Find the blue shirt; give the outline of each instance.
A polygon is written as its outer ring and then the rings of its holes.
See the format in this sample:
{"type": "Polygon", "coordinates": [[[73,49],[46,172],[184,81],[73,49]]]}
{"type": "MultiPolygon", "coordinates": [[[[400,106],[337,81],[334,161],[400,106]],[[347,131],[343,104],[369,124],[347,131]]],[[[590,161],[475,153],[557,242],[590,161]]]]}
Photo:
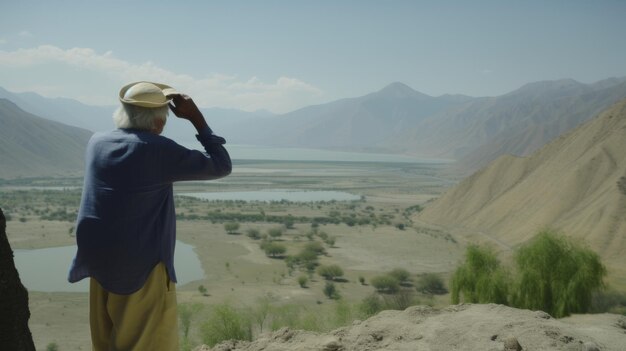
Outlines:
{"type": "Polygon", "coordinates": [[[207,153],[188,149],[165,137],[148,132],[132,129],[118,129],[110,132],[94,134],[87,145],[84,184],[76,226],[77,254],[70,269],[68,281],[75,282],[87,277],[95,278],[107,291],[119,294],[129,294],[141,289],[153,267],[162,261],[165,265],[171,281],[177,282],[173,261],[176,233],[173,187],[174,181],[215,179],[229,175],[232,168],[229,154],[223,146],[224,139],[213,134],[207,127],[196,136],[207,153]]]}

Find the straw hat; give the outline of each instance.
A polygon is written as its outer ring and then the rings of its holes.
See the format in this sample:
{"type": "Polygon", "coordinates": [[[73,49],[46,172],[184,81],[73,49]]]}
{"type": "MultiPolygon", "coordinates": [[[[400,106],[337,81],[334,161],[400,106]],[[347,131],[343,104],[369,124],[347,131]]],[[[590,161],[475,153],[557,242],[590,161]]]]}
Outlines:
{"type": "Polygon", "coordinates": [[[171,100],[172,95],[180,94],[174,89],[167,85],[158,83],[141,81],[143,82],[136,82],[125,85],[119,92],[119,98],[121,102],[128,104],[144,107],[152,108],[161,107],[167,105],[171,100]]]}

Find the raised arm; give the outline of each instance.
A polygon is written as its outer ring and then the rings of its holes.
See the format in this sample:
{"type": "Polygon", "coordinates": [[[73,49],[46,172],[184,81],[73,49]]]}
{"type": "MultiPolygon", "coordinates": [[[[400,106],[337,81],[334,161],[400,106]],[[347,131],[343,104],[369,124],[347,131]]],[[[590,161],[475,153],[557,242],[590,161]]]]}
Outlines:
{"type": "Polygon", "coordinates": [[[179,118],[189,120],[198,132],[197,138],[203,146],[211,161],[210,174],[206,179],[211,179],[224,177],[230,174],[232,170],[232,163],[229,155],[227,151],[223,146],[225,142],[224,138],[213,134],[204,117],[194,102],[189,96],[182,94],[173,95],[172,102],[169,106],[173,113],[179,118]]]}

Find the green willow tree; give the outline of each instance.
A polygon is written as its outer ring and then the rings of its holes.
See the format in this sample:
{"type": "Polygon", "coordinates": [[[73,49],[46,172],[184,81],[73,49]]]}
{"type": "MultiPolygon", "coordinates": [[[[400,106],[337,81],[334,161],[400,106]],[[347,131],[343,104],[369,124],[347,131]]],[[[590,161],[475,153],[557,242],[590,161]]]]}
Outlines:
{"type": "Polygon", "coordinates": [[[495,254],[491,249],[480,247],[476,245],[470,245],[467,249],[464,263],[457,268],[452,278],[451,287],[451,299],[453,304],[458,304],[462,297],[464,302],[473,303],[491,303],[508,304],[508,290],[509,282],[507,273],[505,272],[495,254]]]}
{"type": "Polygon", "coordinates": [[[604,287],[603,279],[606,274],[606,269],[597,254],[591,250],[575,243],[551,230],[546,230],[541,232],[527,245],[519,249],[516,258],[518,274],[518,287],[512,295],[513,306],[534,310],[542,310],[557,318],[567,316],[573,313],[587,313],[591,307],[592,293],[604,287]]]}

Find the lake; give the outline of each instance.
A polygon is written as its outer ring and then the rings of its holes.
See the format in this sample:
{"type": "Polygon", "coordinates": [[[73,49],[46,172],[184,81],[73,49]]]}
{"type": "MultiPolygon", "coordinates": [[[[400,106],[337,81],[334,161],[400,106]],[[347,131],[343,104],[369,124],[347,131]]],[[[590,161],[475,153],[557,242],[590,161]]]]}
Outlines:
{"type": "MultiPolygon", "coordinates": [[[[66,281],[69,268],[76,251],[76,245],[32,250],[14,250],[15,262],[22,282],[27,289],[33,291],[56,292],[89,292],[89,278],[73,284],[66,281]]],[[[204,273],[199,259],[193,250],[193,246],[177,241],[175,255],[175,265],[178,281],[177,285],[181,285],[204,278],[204,273]]]]}
{"type": "MultiPolygon", "coordinates": [[[[455,160],[447,159],[422,158],[399,154],[368,153],[362,152],[348,152],[328,150],[297,148],[284,148],[264,146],[245,145],[235,144],[226,144],[225,146],[233,160],[268,160],[291,161],[332,161],[355,162],[405,163],[445,164],[453,162],[455,160]]],[[[203,151],[197,143],[182,143],[186,147],[203,151]]]]}
{"type": "Polygon", "coordinates": [[[263,202],[280,201],[284,200],[292,202],[308,202],[335,201],[350,201],[361,200],[360,196],[345,192],[335,191],[308,191],[296,190],[270,189],[272,190],[252,191],[218,192],[195,192],[177,193],[177,195],[186,196],[207,200],[227,200],[258,201],[263,202]]]}

